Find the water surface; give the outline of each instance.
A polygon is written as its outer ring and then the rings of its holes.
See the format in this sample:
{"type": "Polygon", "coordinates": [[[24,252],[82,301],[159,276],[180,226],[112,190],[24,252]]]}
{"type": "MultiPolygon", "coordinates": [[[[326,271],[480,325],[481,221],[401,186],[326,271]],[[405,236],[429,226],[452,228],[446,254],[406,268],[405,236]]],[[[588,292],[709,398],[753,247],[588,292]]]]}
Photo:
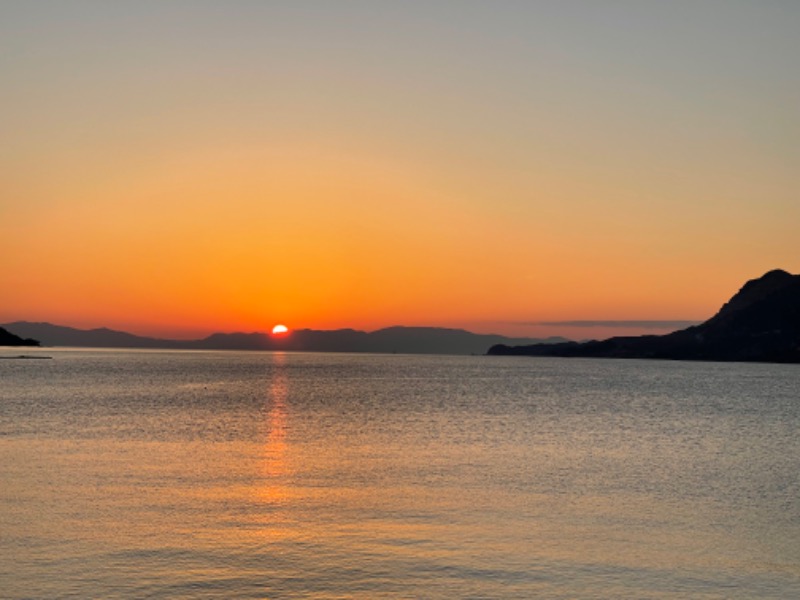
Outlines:
{"type": "Polygon", "coordinates": [[[50,361],[3,360],[0,369],[0,597],[16,598],[800,598],[800,370],[798,366],[496,357],[59,350],[47,349],[50,361]]]}

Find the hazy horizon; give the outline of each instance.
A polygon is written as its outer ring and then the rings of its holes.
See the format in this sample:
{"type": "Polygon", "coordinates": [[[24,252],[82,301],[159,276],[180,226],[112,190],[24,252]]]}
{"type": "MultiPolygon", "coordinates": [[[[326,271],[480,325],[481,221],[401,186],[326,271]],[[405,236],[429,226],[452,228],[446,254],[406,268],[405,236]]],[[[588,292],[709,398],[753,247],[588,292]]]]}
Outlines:
{"type": "MultiPolygon", "coordinates": [[[[488,324],[485,329],[471,328],[465,326],[397,323],[366,329],[345,326],[337,328],[289,327],[289,332],[305,330],[323,331],[350,330],[363,331],[368,333],[397,327],[404,328],[425,328],[461,330],[480,335],[497,335],[512,338],[525,338],[544,339],[552,337],[560,337],[577,341],[589,339],[606,339],[610,337],[628,335],[663,334],[695,325],[702,321],[653,320],[629,321],[578,321],[559,323],[505,324],[513,327],[523,325],[562,332],[543,335],[531,335],[523,333],[502,333],[502,324],[493,328],[488,324]],[[578,335],[566,335],[573,331],[578,335]]],[[[271,327],[258,330],[227,330],[211,327],[195,330],[173,329],[162,326],[151,331],[144,329],[132,329],[101,324],[73,324],[49,320],[35,321],[27,319],[14,319],[5,321],[5,325],[18,322],[39,323],[87,331],[99,329],[107,329],[149,338],[184,341],[201,339],[214,334],[247,334],[256,333],[270,335],[271,327]]]]}

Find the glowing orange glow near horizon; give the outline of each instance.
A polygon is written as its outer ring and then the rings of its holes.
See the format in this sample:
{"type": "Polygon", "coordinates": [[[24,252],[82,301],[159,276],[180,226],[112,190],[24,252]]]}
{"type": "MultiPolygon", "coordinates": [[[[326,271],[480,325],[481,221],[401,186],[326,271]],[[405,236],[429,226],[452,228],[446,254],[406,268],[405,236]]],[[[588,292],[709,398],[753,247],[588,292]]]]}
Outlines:
{"type": "Polygon", "coordinates": [[[107,327],[155,337],[196,338],[216,332],[270,331],[279,320],[300,328],[373,330],[394,325],[457,327],[477,332],[525,336],[601,337],[622,331],[574,329],[541,323],[587,320],[702,320],[708,318],[746,281],[775,268],[800,272],[798,173],[793,161],[800,118],[793,90],[800,39],[781,12],[736,6],[727,11],[653,3],[636,9],[638,27],[620,27],[624,19],[586,17],[616,10],[605,3],[510,3],[498,11],[486,4],[464,12],[457,27],[449,10],[419,11],[403,3],[320,3],[312,20],[302,3],[233,2],[237,9],[223,12],[211,3],[84,3],[68,8],[22,2],[4,4],[0,32],[10,49],[0,67],[4,90],[2,151],[0,155],[0,323],[36,321],[81,328],[107,327]]]}
{"type": "Polygon", "coordinates": [[[280,336],[288,334],[289,330],[286,326],[281,324],[276,324],[272,329],[271,333],[275,336],[280,336]]]}

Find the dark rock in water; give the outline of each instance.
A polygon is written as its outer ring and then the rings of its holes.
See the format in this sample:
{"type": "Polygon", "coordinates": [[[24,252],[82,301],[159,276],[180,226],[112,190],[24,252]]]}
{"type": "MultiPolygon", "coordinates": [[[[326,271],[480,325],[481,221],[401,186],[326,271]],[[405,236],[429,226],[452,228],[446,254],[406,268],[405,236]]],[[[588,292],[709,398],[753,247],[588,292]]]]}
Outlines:
{"type": "Polygon", "coordinates": [[[24,339],[12,333],[1,327],[0,328],[0,346],[38,346],[41,344],[37,341],[32,339],[24,339]]]}
{"type": "Polygon", "coordinates": [[[602,341],[545,345],[513,346],[496,345],[490,348],[488,354],[494,355],[675,359],[692,360],[800,363],[800,275],[793,275],[781,270],[773,270],[757,279],[749,281],[710,319],[702,324],[661,336],[617,337],[602,341]]]}

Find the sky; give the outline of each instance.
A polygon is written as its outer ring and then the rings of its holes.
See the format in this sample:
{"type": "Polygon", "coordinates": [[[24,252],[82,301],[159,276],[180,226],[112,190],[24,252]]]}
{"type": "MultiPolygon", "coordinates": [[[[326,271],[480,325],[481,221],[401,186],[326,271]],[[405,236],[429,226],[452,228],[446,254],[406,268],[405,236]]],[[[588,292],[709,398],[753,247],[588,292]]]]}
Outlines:
{"type": "Polygon", "coordinates": [[[216,331],[266,331],[279,322],[293,328],[372,330],[391,325],[441,326],[533,337],[561,334],[578,339],[661,332],[710,317],[746,281],[776,267],[800,273],[800,3],[794,1],[682,0],[446,1],[74,1],[0,1],[0,322],[43,321],[84,328],[107,327],[163,337],[196,337],[216,331]]]}

